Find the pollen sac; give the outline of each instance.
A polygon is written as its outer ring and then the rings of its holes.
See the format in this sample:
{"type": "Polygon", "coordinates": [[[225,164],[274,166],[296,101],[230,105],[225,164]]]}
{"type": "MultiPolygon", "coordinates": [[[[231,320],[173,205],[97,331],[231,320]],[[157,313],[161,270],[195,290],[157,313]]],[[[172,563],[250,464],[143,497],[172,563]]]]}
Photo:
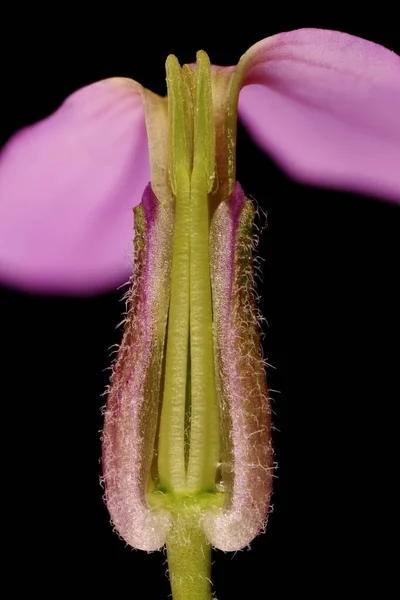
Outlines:
{"type": "Polygon", "coordinates": [[[103,472],[107,507],[116,530],[128,544],[136,548],[149,551],[161,548],[164,544],[171,520],[170,512],[161,507],[150,508],[146,500],[152,465],[159,415],[164,346],[169,297],[171,262],[171,240],[173,225],[172,206],[161,206],[149,184],[144,193],[141,204],[134,209],[135,232],[135,268],[127,302],[127,312],[123,339],[114,365],[105,413],[103,436],[103,472]]]}
{"type": "Polygon", "coordinates": [[[273,455],[270,432],[271,418],[264,363],[261,353],[259,319],[254,294],[253,245],[253,232],[254,208],[252,202],[246,199],[240,186],[237,182],[232,194],[218,206],[211,220],[210,239],[210,255],[213,304],[214,352],[217,392],[219,400],[221,445],[221,475],[225,501],[222,508],[211,508],[204,513],[202,523],[207,538],[214,547],[226,551],[235,551],[247,546],[266,524],[267,515],[272,485],[273,455]]]}

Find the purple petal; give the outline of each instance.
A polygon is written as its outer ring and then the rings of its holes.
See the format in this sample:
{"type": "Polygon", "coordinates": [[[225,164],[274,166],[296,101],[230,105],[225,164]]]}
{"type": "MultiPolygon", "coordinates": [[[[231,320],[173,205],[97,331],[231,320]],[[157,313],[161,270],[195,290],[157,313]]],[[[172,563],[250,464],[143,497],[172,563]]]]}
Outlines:
{"type": "Polygon", "coordinates": [[[239,113],[245,124],[258,144],[275,158],[290,175],[303,182],[342,188],[379,196],[400,202],[400,57],[381,46],[344,33],[313,29],[303,29],[273,36],[258,43],[245,54],[239,66],[243,71],[242,89],[239,100],[239,113]]]}
{"type": "Polygon", "coordinates": [[[56,112],[41,122],[26,128],[12,137],[0,154],[0,277],[3,281],[28,289],[47,292],[95,292],[119,285],[128,279],[132,262],[132,207],[139,203],[144,189],[150,178],[146,130],[141,95],[129,79],[112,78],[88,86],[71,95],[56,112]]]}

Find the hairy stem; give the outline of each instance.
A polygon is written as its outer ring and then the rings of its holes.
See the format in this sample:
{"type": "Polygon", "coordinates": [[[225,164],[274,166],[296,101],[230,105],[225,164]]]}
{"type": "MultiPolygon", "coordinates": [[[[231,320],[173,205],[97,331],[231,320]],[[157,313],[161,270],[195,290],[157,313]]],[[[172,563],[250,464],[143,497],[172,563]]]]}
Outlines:
{"type": "Polygon", "coordinates": [[[173,525],[167,539],[167,554],[169,574],[171,585],[173,600],[212,600],[211,583],[211,547],[199,525],[199,510],[192,506],[187,507],[174,517],[173,525]]]}

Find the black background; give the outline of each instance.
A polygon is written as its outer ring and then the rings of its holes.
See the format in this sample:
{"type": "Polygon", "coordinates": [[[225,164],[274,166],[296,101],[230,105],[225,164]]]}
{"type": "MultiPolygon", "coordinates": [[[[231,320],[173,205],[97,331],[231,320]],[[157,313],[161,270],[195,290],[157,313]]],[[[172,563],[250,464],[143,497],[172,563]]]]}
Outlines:
{"type": "MultiPolygon", "coordinates": [[[[238,128],[238,178],[247,194],[256,199],[268,216],[259,251],[264,260],[263,281],[259,286],[262,312],[266,318],[264,353],[270,364],[268,378],[274,400],[274,442],[278,464],[272,513],[266,534],[255,539],[251,550],[233,554],[214,553],[213,579],[219,600],[260,597],[283,598],[291,593],[320,598],[344,590],[350,594],[376,590],[382,595],[391,566],[385,538],[391,539],[393,523],[389,516],[390,480],[396,435],[393,423],[398,388],[394,383],[399,343],[397,334],[400,208],[373,198],[300,186],[290,181],[238,128]]],[[[120,291],[90,298],[42,297],[7,288],[0,288],[2,454],[2,543],[16,596],[25,591],[57,597],[71,587],[77,595],[103,596],[111,585],[115,599],[123,592],[133,598],[167,598],[169,591],[164,554],[132,551],[112,532],[99,483],[101,412],[110,361],[110,347],[120,340],[121,331],[115,329],[123,310],[120,291]]],[[[188,4],[181,10],[153,5],[83,5],[78,9],[67,4],[4,16],[1,52],[2,72],[1,143],[5,142],[14,131],[49,114],[73,91],[93,81],[116,75],[131,77],[158,93],[165,93],[164,64],[167,54],[175,52],[181,63],[194,61],[196,49],[204,48],[214,64],[233,65],[251,44],[274,33],[307,26],[338,29],[378,42],[400,53],[399,36],[390,26],[392,17],[382,9],[369,15],[371,27],[360,17],[356,26],[327,7],[322,16],[311,10],[297,18],[284,6],[257,12],[244,2],[239,13],[229,4],[218,17],[204,5],[188,4]]]]}

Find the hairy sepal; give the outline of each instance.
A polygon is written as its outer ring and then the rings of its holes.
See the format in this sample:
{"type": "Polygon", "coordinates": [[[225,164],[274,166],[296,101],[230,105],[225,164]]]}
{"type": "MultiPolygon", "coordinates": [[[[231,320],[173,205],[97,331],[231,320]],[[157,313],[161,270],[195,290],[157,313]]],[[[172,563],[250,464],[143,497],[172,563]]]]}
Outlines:
{"type": "Polygon", "coordinates": [[[151,471],[154,460],[155,439],[162,392],[161,386],[165,338],[171,275],[171,251],[173,224],[173,206],[169,203],[161,204],[154,194],[149,183],[144,193],[142,203],[134,210],[135,232],[135,261],[123,339],[114,365],[105,413],[103,436],[103,470],[106,503],[115,529],[126,542],[135,548],[150,551],[159,549],[164,545],[171,523],[171,513],[162,507],[150,507],[146,500],[146,495],[152,484],[151,471]]]}
{"type": "Polygon", "coordinates": [[[202,519],[203,528],[209,541],[214,547],[226,551],[236,551],[246,546],[265,527],[272,485],[273,455],[271,443],[271,414],[260,342],[260,320],[257,312],[254,293],[253,250],[253,230],[254,208],[252,203],[246,199],[240,186],[237,182],[232,194],[218,206],[213,216],[210,234],[211,274],[213,296],[215,369],[217,376],[217,388],[220,401],[221,436],[221,469],[222,485],[226,499],[223,507],[207,510],[202,519]]]}

